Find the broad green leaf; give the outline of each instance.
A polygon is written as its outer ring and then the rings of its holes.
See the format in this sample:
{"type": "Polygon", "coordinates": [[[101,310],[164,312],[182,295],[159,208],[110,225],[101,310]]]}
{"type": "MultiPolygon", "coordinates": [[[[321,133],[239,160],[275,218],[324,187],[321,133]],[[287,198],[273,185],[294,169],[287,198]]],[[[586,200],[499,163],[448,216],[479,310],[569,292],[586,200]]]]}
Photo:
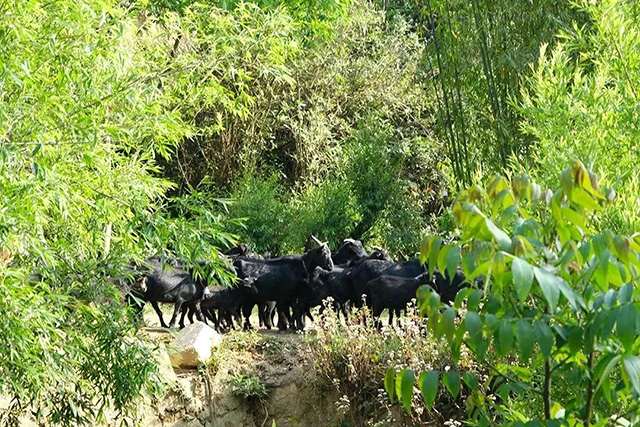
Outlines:
{"type": "Polygon", "coordinates": [[[428,314],[429,310],[428,303],[429,305],[429,299],[431,295],[434,291],[432,287],[428,285],[422,285],[417,289],[416,293],[417,303],[421,314],[424,315],[428,314]]]}
{"type": "Polygon", "coordinates": [[[618,292],[612,289],[610,289],[605,293],[604,298],[604,303],[606,307],[612,307],[617,304],[616,303],[618,298],[618,292]]]}
{"type": "Polygon", "coordinates": [[[516,324],[516,334],[520,351],[521,361],[526,362],[532,355],[534,350],[535,338],[535,333],[533,327],[529,321],[524,319],[519,319],[516,324]]]}
{"type": "Polygon", "coordinates": [[[623,363],[624,369],[628,377],[629,382],[632,388],[636,394],[640,395],[640,357],[633,355],[628,355],[624,357],[623,363]]]}
{"type": "Polygon", "coordinates": [[[579,309],[585,309],[586,307],[584,301],[580,295],[576,293],[573,289],[571,289],[563,279],[558,277],[557,280],[558,285],[561,292],[569,302],[571,306],[574,311],[579,311],[579,309]]]}
{"type": "Polygon", "coordinates": [[[435,236],[427,236],[422,240],[420,248],[420,263],[423,264],[428,260],[429,252],[430,251],[432,242],[435,236]]]}
{"type": "Polygon", "coordinates": [[[439,253],[441,248],[442,242],[442,238],[438,237],[432,242],[428,257],[429,271],[432,277],[437,266],[437,262],[439,257],[439,253]]]}
{"type": "Polygon", "coordinates": [[[527,175],[520,175],[512,178],[512,186],[513,192],[517,199],[521,199],[525,197],[528,189],[531,183],[531,177],[527,175]]]}
{"type": "Polygon", "coordinates": [[[536,267],[534,271],[535,276],[540,286],[549,306],[550,312],[554,313],[559,300],[560,288],[559,284],[560,280],[555,274],[536,267]]]}
{"type": "Polygon", "coordinates": [[[631,247],[630,240],[627,238],[619,235],[615,235],[613,240],[614,246],[618,255],[619,259],[628,264],[629,259],[630,245],[631,247]]]}
{"type": "Polygon", "coordinates": [[[467,301],[467,309],[471,311],[475,311],[478,309],[479,303],[482,297],[482,293],[479,289],[474,289],[470,294],[467,301]]]}
{"type": "Polygon", "coordinates": [[[394,386],[395,372],[394,368],[390,367],[387,370],[384,380],[384,384],[385,390],[389,397],[391,403],[394,403],[395,399],[395,390],[394,386]]]}
{"type": "Polygon", "coordinates": [[[516,292],[520,301],[524,302],[528,296],[533,282],[533,269],[529,263],[519,258],[515,258],[512,263],[512,270],[513,280],[516,292]]]}
{"type": "MultiPolygon", "coordinates": [[[[558,227],[563,226],[565,222],[561,209],[563,192],[559,190],[555,193],[553,195],[550,202],[552,214],[557,223],[558,223],[558,227]]],[[[557,230],[560,231],[560,229],[557,230]]]]}
{"type": "Polygon", "coordinates": [[[617,335],[626,350],[629,351],[632,347],[635,340],[636,324],[636,308],[634,303],[628,303],[619,307],[617,311],[616,326],[617,335]]]}
{"type": "Polygon", "coordinates": [[[443,376],[443,383],[447,389],[454,399],[457,397],[460,392],[461,388],[461,384],[459,374],[454,371],[447,371],[443,376]]]}
{"type": "Polygon", "coordinates": [[[498,198],[498,195],[509,189],[509,182],[502,176],[498,175],[491,178],[487,184],[487,195],[492,199],[498,198]]]}
{"type": "Polygon", "coordinates": [[[622,356],[610,354],[605,356],[599,361],[594,370],[595,374],[594,376],[599,379],[595,391],[597,392],[599,389],[605,382],[608,378],[610,373],[616,365],[622,358],[622,356]]]}
{"type": "Polygon", "coordinates": [[[550,356],[553,344],[553,334],[550,328],[545,322],[541,320],[537,320],[534,324],[535,334],[539,344],[541,351],[545,358],[547,358],[550,356]]]}
{"type": "Polygon", "coordinates": [[[415,376],[415,372],[409,369],[405,369],[400,372],[396,380],[396,390],[398,393],[398,397],[405,409],[407,413],[410,413],[413,394],[413,389],[415,376]]]}
{"type": "Polygon", "coordinates": [[[435,249],[439,250],[443,239],[436,235],[431,235],[427,236],[422,240],[420,250],[420,260],[421,264],[425,264],[429,259],[432,250],[436,247],[435,249]]]}
{"type": "Polygon", "coordinates": [[[581,349],[583,341],[583,329],[577,326],[573,326],[569,328],[569,333],[567,337],[567,342],[569,349],[573,355],[576,355],[581,349]]]}
{"type": "Polygon", "coordinates": [[[418,380],[420,391],[426,404],[428,408],[431,408],[433,405],[438,392],[438,385],[439,373],[435,371],[421,373],[418,380]]]}
{"type": "Polygon", "coordinates": [[[514,335],[513,334],[513,327],[512,323],[508,320],[503,320],[500,325],[498,332],[498,352],[500,355],[504,355],[508,353],[512,348],[514,335]]]}
{"type": "Polygon", "coordinates": [[[476,277],[471,277],[476,267],[476,258],[471,250],[464,255],[463,260],[461,264],[465,275],[470,280],[476,277]]]}
{"type": "Polygon", "coordinates": [[[471,391],[476,391],[479,385],[479,380],[478,376],[471,372],[465,372],[463,375],[463,379],[464,383],[468,386],[471,391]]]}
{"type": "Polygon", "coordinates": [[[574,210],[568,207],[561,207],[562,214],[570,223],[578,227],[583,230],[587,229],[580,214],[574,210]]]}
{"type": "Polygon", "coordinates": [[[510,252],[511,246],[512,241],[508,234],[506,233],[498,227],[496,225],[493,221],[487,218],[485,221],[488,229],[496,240],[498,247],[502,250],[506,252],[510,252]]]}
{"type": "Polygon", "coordinates": [[[482,321],[479,316],[475,311],[468,311],[465,320],[465,325],[466,329],[469,333],[471,342],[476,348],[483,339],[482,334],[482,321]]]}
{"type": "Polygon", "coordinates": [[[619,291],[619,295],[620,303],[623,304],[631,301],[631,300],[633,296],[633,286],[631,282],[625,284],[621,287],[619,291]]]}
{"type": "Polygon", "coordinates": [[[465,298],[473,292],[475,291],[474,289],[470,288],[464,288],[457,292],[455,299],[454,300],[454,306],[456,309],[460,309],[465,298]]]}
{"type": "Polygon", "coordinates": [[[585,190],[578,188],[574,188],[570,198],[572,202],[582,207],[592,211],[600,209],[600,206],[595,198],[585,190]]]}
{"type": "Polygon", "coordinates": [[[444,245],[440,250],[440,252],[438,256],[437,265],[438,270],[444,275],[447,267],[447,259],[448,253],[452,250],[453,246],[451,245],[444,245]]]}
{"type": "Polygon", "coordinates": [[[443,331],[448,340],[452,338],[455,331],[455,323],[454,323],[456,312],[453,308],[447,307],[442,314],[441,323],[443,331]]]}
{"type": "Polygon", "coordinates": [[[604,340],[608,339],[612,331],[615,324],[616,324],[618,311],[619,309],[609,310],[608,315],[603,323],[602,328],[600,334],[600,340],[604,340]]]}
{"type": "Polygon", "coordinates": [[[453,281],[456,270],[460,263],[461,256],[460,255],[460,247],[455,246],[447,253],[446,260],[446,272],[448,273],[450,282],[453,281]]]}
{"type": "Polygon", "coordinates": [[[562,171],[561,176],[561,184],[564,194],[565,195],[569,198],[571,198],[571,196],[573,188],[573,177],[570,168],[566,168],[562,171]]]}

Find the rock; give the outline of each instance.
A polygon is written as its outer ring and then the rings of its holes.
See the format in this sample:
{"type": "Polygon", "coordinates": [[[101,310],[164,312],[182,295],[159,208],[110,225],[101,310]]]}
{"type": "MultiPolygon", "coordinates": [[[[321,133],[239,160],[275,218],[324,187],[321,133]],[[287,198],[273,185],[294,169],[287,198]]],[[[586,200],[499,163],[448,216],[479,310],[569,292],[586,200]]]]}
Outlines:
{"type": "Polygon", "coordinates": [[[222,340],[220,336],[214,329],[201,322],[197,321],[187,326],[178,333],[172,349],[170,350],[169,355],[173,366],[184,369],[195,368],[205,363],[211,357],[212,351],[212,347],[218,346],[222,340]]]}
{"type": "Polygon", "coordinates": [[[187,418],[185,419],[181,419],[174,423],[172,427],[203,427],[204,423],[194,418],[187,418]]]}

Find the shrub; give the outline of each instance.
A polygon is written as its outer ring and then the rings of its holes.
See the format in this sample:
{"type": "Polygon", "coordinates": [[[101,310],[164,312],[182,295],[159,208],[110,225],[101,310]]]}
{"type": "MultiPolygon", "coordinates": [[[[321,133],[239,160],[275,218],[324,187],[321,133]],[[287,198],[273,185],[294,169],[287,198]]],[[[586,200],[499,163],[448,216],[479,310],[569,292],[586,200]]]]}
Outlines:
{"type": "Polygon", "coordinates": [[[329,242],[331,247],[337,247],[342,243],[343,239],[353,234],[353,230],[360,220],[361,215],[352,193],[349,183],[332,178],[317,185],[310,185],[294,194],[290,203],[293,218],[288,239],[288,247],[292,250],[303,247],[311,233],[329,242]]]}
{"type": "MultiPolygon", "coordinates": [[[[478,363],[491,369],[490,383],[497,384],[498,401],[489,400],[479,389],[469,397],[467,409],[469,418],[480,425],[523,423],[530,421],[563,419],[569,425],[604,425],[610,420],[632,424],[639,422],[640,362],[639,294],[634,288],[640,276],[640,239],[597,229],[599,217],[610,208],[614,194],[610,188],[598,189],[598,178],[577,159],[561,173],[561,189],[543,195],[539,186],[528,176],[492,178],[486,187],[472,186],[458,196],[453,211],[460,233],[461,245],[443,244],[441,237],[433,236],[424,241],[420,256],[431,268],[453,273],[460,266],[470,281],[481,277],[484,290],[473,286],[459,291],[452,306],[440,304],[439,296],[428,287],[419,288],[420,311],[429,316],[428,327],[438,337],[446,337],[455,363],[464,349],[471,351],[478,363]],[[542,407],[516,404],[524,413],[515,411],[512,402],[519,399],[542,403],[542,407]],[[554,389],[551,384],[569,377],[573,379],[554,389]],[[458,317],[465,319],[457,326],[454,320],[458,317]]],[[[426,400],[438,390],[438,371],[420,374],[418,384],[426,400]]],[[[454,396],[460,387],[461,377],[442,375],[442,384],[454,396]]],[[[415,374],[411,371],[402,371],[396,382],[413,386],[415,374]]],[[[397,387],[396,392],[409,411],[412,394],[405,396],[405,387],[397,387]]],[[[479,378],[468,375],[461,378],[470,387],[483,383],[479,378]]]]}
{"type": "Polygon", "coordinates": [[[247,175],[235,185],[230,197],[235,201],[229,207],[229,211],[232,216],[243,220],[243,225],[234,227],[234,231],[238,233],[243,241],[251,244],[254,250],[260,253],[268,251],[275,255],[283,253],[283,245],[290,240],[289,236],[291,221],[291,214],[284,187],[278,182],[278,175],[274,174],[265,179],[258,176],[247,175]]]}

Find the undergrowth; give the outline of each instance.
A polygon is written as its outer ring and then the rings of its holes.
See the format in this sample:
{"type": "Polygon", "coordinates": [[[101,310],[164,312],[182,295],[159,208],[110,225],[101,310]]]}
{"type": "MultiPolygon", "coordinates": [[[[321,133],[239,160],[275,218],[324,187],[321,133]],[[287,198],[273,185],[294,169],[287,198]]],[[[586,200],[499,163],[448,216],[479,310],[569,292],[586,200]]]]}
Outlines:
{"type": "MultiPolygon", "coordinates": [[[[414,307],[409,307],[407,315],[400,320],[400,325],[385,326],[379,331],[375,326],[366,308],[353,310],[348,322],[339,320],[333,311],[327,308],[317,320],[316,333],[307,335],[308,347],[316,375],[316,385],[321,393],[332,391],[341,396],[336,403],[336,409],[345,425],[422,425],[435,422],[439,424],[463,418],[465,401],[470,392],[465,388],[455,401],[441,389],[434,408],[428,410],[418,390],[414,388],[413,409],[409,415],[405,414],[399,405],[389,404],[389,398],[383,388],[383,379],[389,366],[393,366],[398,372],[402,369],[449,371],[454,366],[449,355],[449,351],[442,341],[434,339],[424,326],[426,319],[422,318],[414,307]]],[[[473,371],[481,375],[470,356],[463,353],[456,368],[458,372],[473,371]]]]}

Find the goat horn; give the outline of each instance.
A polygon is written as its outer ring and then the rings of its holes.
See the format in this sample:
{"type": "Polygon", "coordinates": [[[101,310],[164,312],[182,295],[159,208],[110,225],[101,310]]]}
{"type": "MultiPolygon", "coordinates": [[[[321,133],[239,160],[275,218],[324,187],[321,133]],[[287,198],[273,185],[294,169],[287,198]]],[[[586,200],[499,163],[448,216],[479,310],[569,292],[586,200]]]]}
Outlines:
{"type": "Polygon", "coordinates": [[[375,250],[382,251],[383,249],[382,247],[376,246],[370,246],[375,250]]]}
{"type": "Polygon", "coordinates": [[[313,235],[311,235],[311,237],[318,245],[322,246],[324,243],[322,242],[313,235]]]}
{"type": "Polygon", "coordinates": [[[354,243],[356,242],[355,239],[349,238],[345,238],[343,241],[343,243],[354,243]]]}

